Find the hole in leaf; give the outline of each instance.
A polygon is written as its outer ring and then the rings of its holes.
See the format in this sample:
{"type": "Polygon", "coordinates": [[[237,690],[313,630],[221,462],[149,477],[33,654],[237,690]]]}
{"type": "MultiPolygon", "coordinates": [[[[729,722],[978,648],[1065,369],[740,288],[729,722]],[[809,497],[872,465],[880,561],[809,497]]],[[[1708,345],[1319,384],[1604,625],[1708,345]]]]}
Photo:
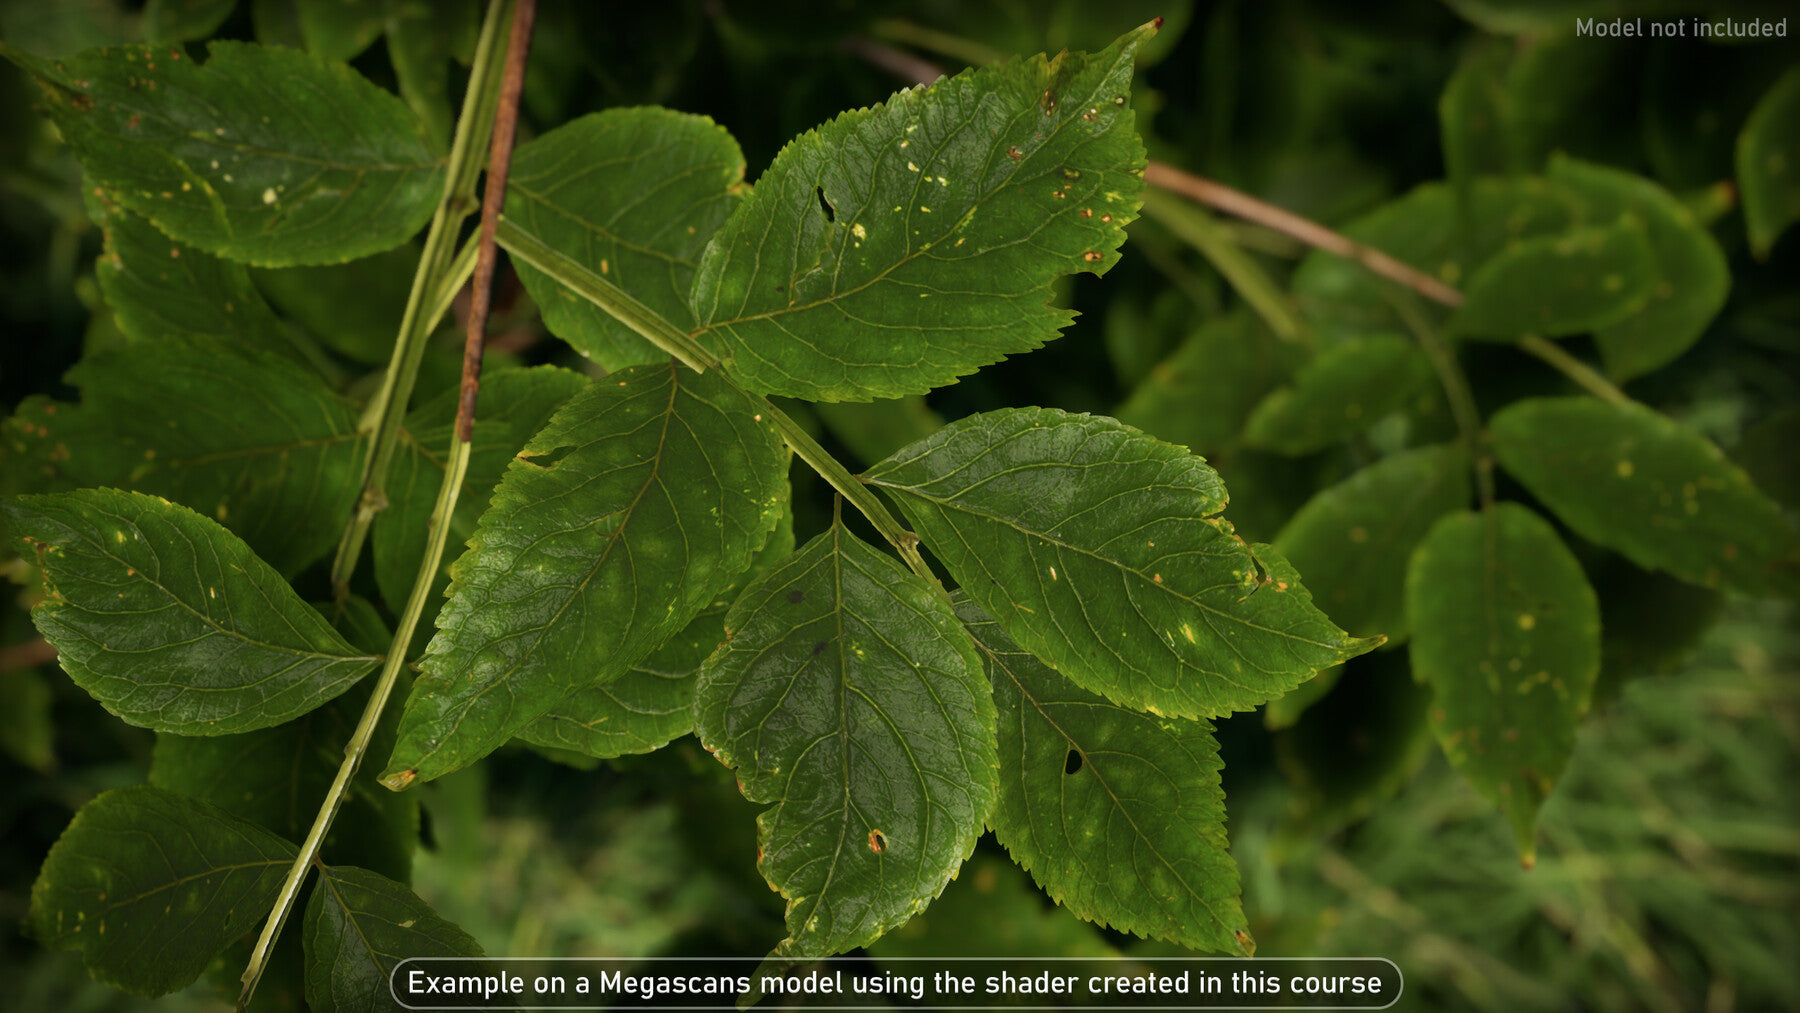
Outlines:
{"type": "Polygon", "coordinates": [[[826,217],[827,221],[835,223],[835,213],[834,209],[824,194],[822,186],[815,186],[816,195],[822,210],[826,217]]]}
{"type": "Polygon", "coordinates": [[[1072,749],[1067,752],[1065,759],[1064,769],[1065,775],[1072,775],[1078,773],[1084,765],[1084,759],[1078,750],[1072,749]]]}
{"type": "Polygon", "coordinates": [[[870,832],[868,839],[868,845],[871,851],[878,855],[884,853],[887,848],[887,842],[884,834],[878,828],[870,832]]]}
{"type": "Polygon", "coordinates": [[[546,470],[554,467],[565,457],[572,453],[576,448],[572,446],[560,446],[541,453],[529,454],[522,452],[518,455],[518,459],[524,462],[546,470]]]}

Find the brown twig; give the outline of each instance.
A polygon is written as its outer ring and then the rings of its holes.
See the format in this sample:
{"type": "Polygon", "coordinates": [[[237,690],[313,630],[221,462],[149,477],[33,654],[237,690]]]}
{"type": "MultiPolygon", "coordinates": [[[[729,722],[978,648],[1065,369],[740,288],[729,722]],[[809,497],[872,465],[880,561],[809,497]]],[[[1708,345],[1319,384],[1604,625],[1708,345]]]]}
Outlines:
{"type": "Polygon", "coordinates": [[[458,440],[471,442],[487,324],[491,310],[491,294],[497,250],[495,231],[505,194],[517,124],[519,102],[535,14],[535,0],[517,0],[490,145],[490,156],[482,205],[477,259],[472,282],[472,301],[467,326],[457,426],[458,440]]]}
{"type": "Polygon", "coordinates": [[[1461,293],[1437,279],[1374,248],[1358,242],[1319,224],[1226,186],[1156,161],[1149,161],[1144,174],[1145,182],[1288,236],[1315,248],[1355,261],[1374,273],[1403,285],[1440,304],[1451,307],[1461,306],[1463,299],[1461,293]]]}

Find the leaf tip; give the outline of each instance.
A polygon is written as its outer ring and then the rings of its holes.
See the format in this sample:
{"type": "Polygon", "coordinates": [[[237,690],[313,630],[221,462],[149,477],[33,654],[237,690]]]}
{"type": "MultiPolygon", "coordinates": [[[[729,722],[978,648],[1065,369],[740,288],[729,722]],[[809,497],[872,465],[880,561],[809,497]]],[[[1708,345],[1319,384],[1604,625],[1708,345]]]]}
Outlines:
{"type": "Polygon", "coordinates": [[[415,767],[387,774],[380,778],[380,783],[389,790],[397,792],[407,790],[417,779],[419,772],[415,767]]]}

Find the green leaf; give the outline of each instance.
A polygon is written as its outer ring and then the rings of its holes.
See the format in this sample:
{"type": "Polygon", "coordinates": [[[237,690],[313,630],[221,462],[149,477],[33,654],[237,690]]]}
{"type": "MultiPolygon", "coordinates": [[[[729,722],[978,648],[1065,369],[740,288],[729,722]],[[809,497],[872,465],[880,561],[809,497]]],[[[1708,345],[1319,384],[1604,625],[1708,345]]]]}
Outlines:
{"type": "MultiPolygon", "coordinates": [[[[702,251],[745,194],[743,155],[731,135],[708,118],[659,108],[621,108],[581,117],[519,147],[510,172],[506,216],[549,246],[626,290],[684,332],[698,324],[687,300],[702,251]]],[[[516,264],[521,280],[542,310],[547,328],[606,369],[665,361],[667,356],[619,321],[527,264],[516,264]]]]}
{"type": "Polygon", "coordinates": [[[1260,398],[1289,374],[1292,345],[1276,340],[1267,327],[1249,313],[1239,312],[1211,318],[1192,332],[1174,352],[1152,369],[1117,410],[1119,420],[1170,442],[1188,446],[1195,454],[1215,454],[1234,443],[1245,420],[1260,398]]]}
{"type": "Polygon", "coordinates": [[[1573,747],[1577,721],[1587,708],[1600,662],[1599,605],[1579,564],[1546,521],[1519,504],[1504,502],[1485,512],[1465,511],[1443,517],[1414,552],[1408,567],[1405,601],[1414,636],[1409,650],[1414,674],[1433,688],[1432,730],[1449,760],[1474,787],[1504,811],[1525,865],[1535,862],[1535,828],[1539,810],[1566,766],[1573,747]]]}
{"type": "Polygon", "coordinates": [[[235,536],[191,510],[145,495],[106,489],[24,497],[4,507],[17,529],[36,549],[48,596],[33,609],[33,619],[73,679],[112,712],[131,724],[186,735],[224,735],[272,726],[291,719],[340,694],[375,667],[377,659],[357,653],[235,536]]]}
{"type": "Polygon", "coordinates": [[[1133,53],[1156,29],[1146,24],[1097,55],[1066,53],[969,71],[926,88],[905,91],[870,109],[848,112],[789,143],[705,250],[691,296],[702,340],[733,365],[734,374],[757,391],[838,402],[924,393],[1004,357],[1039,347],[1072,319],[1072,312],[1049,306],[1051,281],[1081,271],[1101,274],[1116,262],[1125,226],[1137,214],[1145,156],[1128,102],[1133,53]]]}
{"type": "MultiPolygon", "coordinates": [[[[412,411],[405,420],[404,435],[386,485],[390,507],[377,515],[372,529],[371,544],[377,582],[385,601],[396,611],[402,608],[422,565],[431,517],[444,476],[445,456],[453,436],[460,391],[451,389],[412,411]]],[[[549,365],[524,369],[494,370],[483,374],[477,402],[472,450],[457,511],[459,528],[465,517],[472,531],[474,521],[486,507],[509,462],[532,435],[542,428],[560,405],[588,384],[587,378],[573,371],[549,365]]]]}
{"type": "Polygon", "coordinates": [[[1712,443],[1657,412],[1636,403],[1615,406],[1586,396],[1522,399],[1495,414],[1490,422],[1494,451],[1502,466],[1583,538],[1616,550],[1643,568],[1666,571],[1686,581],[1709,587],[1726,585],[1754,593],[1791,592],[1800,587],[1800,537],[1776,505],[1712,443]]]}
{"type": "Polygon", "coordinates": [[[1274,546],[1303,572],[1316,602],[1342,628],[1365,637],[1384,633],[1391,644],[1408,637],[1402,598],[1407,560],[1416,545],[1442,515],[1465,508],[1470,501],[1470,463],[1466,449],[1459,445],[1435,445],[1401,452],[1374,463],[1310,499],[1275,538],[1274,546]]]}
{"type": "Polygon", "coordinates": [[[1376,646],[1344,634],[1316,609],[1291,568],[1271,548],[1247,546],[1218,515],[1227,497],[1217,474],[1200,459],[1106,418],[1071,415],[1051,409],[1016,409],[970,416],[899,452],[866,473],[865,480],[888,491],[965,591],[1017,642],[1084,688],[1127,706],[1175,717],[1215,717],[1253,708],[1331,665],[1376,646]]]}
{"type": "Polygon", "coordinates": [[[1461,336],[1509,340],[1525,334],[1560,336],[1597,330],[1624,320],[1645,306],[1658,275],[1657,264],[1646,230],[1634,215],[1625,215],[1609,225],[1580,228],[1562,234],[1526,239],[1498,253],[1475,271],[1465,287],[1465,303],[1451,316],[1450,331],[1461,336]]]}
{"type": "Polygon", "coordinates": [[[692,731],[695,678],[707,656],[725,640],[725,608],[716,606],[703,611],[685,628],[615,681],[583,688],[559,702],[517,733],[519,740],[600,759],[651,752],[692,731]]]}
{"type": "Polygon", "coordinates": [[[237,0],[148,0],[143,11],[143,36],[149,42],[176,42],[208,37],[229,17],[237,0]]]}
{"type": "Polygon", "coordinates": [[[352,408],[309,371],[278,355],[218,340],[169,338],[151,343],[137,343],[88,357],[67,378],[82,388],[84,425],[104,427],[110,446],[104,453],[84,455],[103,467],[97,474],[81,470],[74,458],[68,465],[84,484],[120,484],[173,499],[222,521],[281,573],[295,573],[332,549],[358,494],[363,443],[352,408]],[[120,456],[136,465],[123,476],[110,468],[120,456]]]}
{"type": "Polygon", "coordinates": [[[172,47],[142,45],[92,51],[52,63],[0,44],[0,53],[39,79],[48,112],[81,161],[91,183],[174,238],[231,259],[269,266],[345,261],[392,247],[421,229],[442,193],[442,161],[426,144],[417,120],[398,98],[379,89],[340,63],[289,49],[221,41],[209,45],[210,58],[203,67],[172,47]]]}
{"type": "Polygon", "coordinates": [[[263,920],[297,851],[292,844],[205,803],[144,785],[109,790],[82,807],[50,852],[32,888],[29,924],[34,935],[51,949],[80,949],[89,972],[97,979],[134,994],[158,997],[195,981],[218,952],[263,920]]]}
{"type": "Polygon", "coordinates": [[[390,1010],[389,974],[401,960],[416,957],[482,957],[481,945],[454,923],[447,921],[405,885],[374,872],[350,866],[323,866],[306,908],[302,930],[307,952],[305,992],[309,1007],[318,1012],[390,1010]]]}
{"type": "Polygon", "coordinates": [[[407,243],[396,248],[341,264],[249,271],[257,288],[281,314],[305,328],[325,346],[354,361],[369,364],[385,363],[392,353],[421,253],[417,244],[407,243]]]}
{"type": "Polygon", "coordinates": [[[512,461],[465,555],[453,566],[451,590],[403,717],[399,742],[382,780],[394,788],[456,770],[491,751],[575,691],[616,679],[690,620],[748,567],[784,512],[787,452],[751,400],[719,376],[665,364],[616,372],[571,398],[512,461]]]}
{"type": "Polygon", "coordinates": [[[445,148],[452,132],[452,108],[449,95],[450,65],[455,40],[465,33],[474,36],[481,18],[475,0],[387,0],[386,48],[394,69],[401,96],[426,127],[435,148],[445,148]]]}
{"type": "Polygon", "coordinates": [[[1687,207],[1654,182],[1618,170],[1559,156],[1552,158],[1547,175],[1567,187],[1603,217],[1633,216],[1644,225],[1656,267],[1656,280],[1641,311],[1595,331],[1594,336],[1610,374],[1617,380],[1631,379],[1665,365],[1693,345],[1723,306],[1731,285],[1725,253],[1687,207]]]}
{"type": "Polygon", "coordinates": [[[980,648],[997,707],[1001,769],[999,798],[990,822],[998,839],[1054,900],[1084,918],[1120,931],[1164,939],[1195,949],[1249,955],[1255,951],[1241,907],[1238,871],[1228,852],[1220,760],[1211,722],[1167,719],[1120,707],[1085,691],[1015,645],[991,618],[966,600],[956,610],[980,648]]]}
{"type": "Polygon", "coordinates": [[[290,0],[294,5],[300,30],[307,49],[333,61],[350,61],[362,53],[381,35],[387,7],[387,3],[365,0],[290,0]]]}
{"type": "Polygon", "coordinates": [[[925,907],[969,856],[993,805],[996,782],[994,711],[975,650],[946,602],[918,577],[836,525],[745,590],[727,616],[728,639],[701,669],[694,718],[701,742],[737,773],[749,801],[775,803],[759,816],[759,869],[787,901],[787,936],[771,956],[805,958],[832,955],[872,941],[925,907]]]}
{"type": "MultiPolygon", "coordinates": [[[[159,734],[152,754],[149,782],[156,787],[216,805],[234,817],[252,822],[288,840],[303,840],[344,759],[344,752],[369,696],[365,688],[358,686],[327,704],[284,724],[241,734],[206,737],[159,734]]],[[[419,814],[416,796],[381,790],[369,772],[359,772],[323,844],[322,860],[335,863],[357,862],[403,880],[409,877],[413,852],[418,843],[419,814]]],[[[399,712],[390,708],[378,728],[369,750],[377,754],[391,746],[399,712]]]]}
{"type": "Polygon", "coordinates": [[[989,958],[1118,957],[1120,952],[1096,930],[1063,908],[1049,906],[1027,873],[1001,855],[978,850],[929,908],[865,948],[881,967],[898,975],[916,972],[903,958],[958,957],[978,953],[989,958]],[[888,958],[902,958],[890,964],[888,958]]]}
{"type": "MultiPolygon", "coordinates": [[[[1473,271],[1498,253],[1530,238],[1564,233],[1582,218],[1585,210],[1567,189],[1539,178],[1481,178],[1470,183],[1465,203],[1450,184],[1428,182],[1343,227],[1343,233],[1455,286],[1463,285],[1473,271]]],[[[1406,332],[1406,323],[1394,307],[1395,284],[1377,276],[1356,262],[1315,250],[1298,267],[1292,285],[1298,305],[1322,336],[1337,338],[1383,332],[1406,332]]]]}
{"type": "Polygon", "coordinates": [[[1414,342],[1398,335],[1386,334],[1351,339],[1328,347],[1299,370],[1293,386],[1279,388],[1261,401],[1245,422],[1245,441],[1296,456],[1322,449],[1363,431],[1392,412],[1405,406],[1433,377],[1430,361],[1414,342]]]}
{"type": "Polygon", "coordinates": [[[1736,174],[1743,202],[1745,221],[1751,247],[1758,258],[1766,260],[1781,232],[1800,218],[1800,69],[1790,69],[1757,103],[1736,142],[1736,174]]]}
{"type": "Polygon", "coordinates": [[[204,337],[264,348],[294,357],[295,351],[272,310],[251,282],[247,270],[241,264],[217,258],[197,248],[171,240],[142,217],[119,208],[107,208],[103,206],[96,218],[104,229],[105,251],[95,264],[95,274],[117,326],[131,338],[140,341],[161,341],[171,338],[204,337]]]}

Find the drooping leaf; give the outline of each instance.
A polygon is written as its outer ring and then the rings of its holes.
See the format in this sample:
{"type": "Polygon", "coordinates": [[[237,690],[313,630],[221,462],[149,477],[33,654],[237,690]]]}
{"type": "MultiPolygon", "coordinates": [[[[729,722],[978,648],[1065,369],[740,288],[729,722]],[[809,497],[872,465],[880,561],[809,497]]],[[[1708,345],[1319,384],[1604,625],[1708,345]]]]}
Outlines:
{"type": "Polygon", "coordinates": [[[293,355],[292,347],[273,312],[250,281],[246,268],[232,261],[219,259],[193,246],[171,240],[142,217],[120,208],[111,208],[96,216],[104,229],[105,251],[95,264],[95,274],[118,328],[137,341],[159,341],[173,337],[211,337],[293,355]]]}
{"type": "Polygon", "coordinates": [[[442,159],[427,146],[417,120],[398,98],[377,88],[342,64],[306,52],[216,40],[202,66],[174,47],[145,45],[90,51],[52,63],[0,44],[0,53],[39,79],[48,112],[80,159],[90,182],[176,239],[231,259],[270,266],[345,261],[397,245],[422,227],[443,191],[442,159]]]}
{"type": "Polygon", "coordinates": [[[688,622],[748,566],[783,514],[787,453],[753,402],[714,373],[698,374],[667,364],[620,370],[569,399],[510,465],[465,555],[453,566],[451,591],[402,719],[399,741],[382,780],[393,787],[433,778],[481,758],[571,693],[618,677],[688,622]]]}
{"type": "Polygon", "coordinates": [[[446,920],[402,883],[357,866],[322,866],[304,915],[303,931],[307,955],[305,991],[309,1008],[320,1012],[392,1010],[388,976],[401,960],[416,957],[482,957],[480,944],[455,924],[446,920]]]}
{"type": "Polygon", "coordinates": [[[1789,70],[1759,101],[1739,135],[1736,150],[1736,171],[1750,244],[1758,259],[1766,259],[1779,235],[1800,217],[1800,69],[1789,70]]]}
{"type": "Polygon", "coordinates": [[[1384,334],[1352,339],[1330,346],[1298,371],[1293,386],[1279,388],[1261,401],[1245,422],[1246,442],[1293,455],[1305,454],[1331,445],[1363,431],[1393,411],[1404,407],[1433,377],[1430,361],[1415,343],[1398,335],[1384,334]]]}
{"type": "Polygon", "coordinates": [[[1731,280],[1724,252],[1688,208],[1655,183],[1625,172],[1560,156],[1552,159],[1548,171],[1549,178],[1568,187],[1602,217],[1633,216],[1643,224],[1658,272],[1642,310],[1615,323],[1596,329],[1594,336],[1610,374],[1619,381],[1636,377],[1672,361],[1696,341],[1725,303],[1731,280]]]}
{"type": "MultiPolygon", "coordinates": [[[[459,391],[450,390],[413,410],[406,418],[402,442],[386,483],[390,507],[377,515],[372,529],[371,546],[378,585],[390,608],[400,609],[420,571],[432,513],[444,475],[444,457],[454,432],[459,391]]],[[[587,385],[587,378],[573,371],[549,365],[524,369],[502,369],[483,373],[477,402],[473,446],[456,515],[472,525],[488,504],[489,496],[518,450],[548,421],[558,406],[587,385]]]]}
{"type": "MultiPolygon", "coordinates": [[[[547,245],[616,284],[682,330],[691,331],[697,323],[687,299],[703,249],[744,195],[744,158],[731,134],[707,118],[658,107],[612,109],[576,119],[517,148],[509,180],[506,216],[547,245]]],[[[663,361],[668,357],[625,325],[528,264],[516,264],[520,279],[540,306],[548,329],[608,370],[663,361]]]]}
{"type": "Polygon", "coordinates": [[[1212,455],[1231,445],[1257,401],[1289,374],[1292,346],[1278,340],[1256,317],[1244,311],[1209,319],[1190,334],[1172,354],[1153,367],[1117,410],[1119,420],[1169,442],[1188,446],[1195,454],[1212,455]]]}
{"type": "MultiPolygon", "coordinates": [[[[369,694],[359,686],[321,707],[284,724],[241,734],[207,737],[158,734],[148,779],[153,786],[214,804],[236,818],[252,822],[288,840],[303,841],[336,774],[369,694]]],[[[397,878],[408,879],[420,824],[416,796],[381,790],[368,770],[359,772],[321,848],[323,862],[358,862],[397,878]]],[[[391,707],[379,726],[369,750],[377,755],[391,747],[398,711],[391,707]]]]}
{"type": "Polygon", "coordinates": [[[358,492],[363,444],[351,406],[306,369],[272,353],[217,340],[170,338],[152,343],[138,343],[86,358],[68,376],[82,391],[81,411],[87,426],[103,426],[110,448],[96,460],[105,470],[97,474],[82,472],[80,456],[68,462],[83,485],[120,484],[175,500],[224,522],[279,572],[295,573],[330,550],[339,537],[358,492]],[[126,475],[112,474],[108,466],[120,455],[135,464],[126,475]]]}
{"type": "Polygon", "coordinates": [[[1413,449],[1382,459],[1315,495],[1292,518],[1273,543],[1303,574],[1316,602],[1343,629],[1362,636],[1384,634],[1391,643],[1403,640],[1411,632],[1405,621],[1403,590],[1407,560],[1414,548],[1441,516],[1469,505],[1471,466],[1465,447],[1448,444],[1413,449]]]}
{"type": "Polygon", "coordinates": [[[1452,332],[1467,337],[1511,340],[1525,334],[1560,336],[1591,331],[1621,322],[1644,307],[1659,274],[1647,231],[1635,216],[1627,215],[1609,224],[1576,229],[1562,234],[1527,239],[1502,251],[1476,269],[1464,288],[1466,298],[1449,323],[1452,332]]]}
{"type": "Polygon", "coordinates": [[[1014,644],[980,608],[965,600],[956,611],[978,644],[997,707],[1001,766],[999,799],[990,821],[997,838],[1052,898],[1084,918],[1124,932],[1169,940],[1191,948],[1248,955],[1255,949],[1241,907],[1237,869],[1228,851],[1218,749],[1209,721],[1169,719],[1118,706],[1078,687],[1014,644]]]}
{"type": "Polygon", "coordinates": [[[144,785],[108,791],[83,806],[49,853],[32,889],[29,925],[34,935],[52,949],[79,949],[92,976],[137,995],[158,996],[197,980],[215,954],[263,920],[297,851],[293,844],[208,804],[144,785]]]}
{"type": "Polygon", "coordinates": [[[1409,651],[1415,676],[1433,688],[1431,728],[1452,765],[1507,816],[1523,861],[1529,866],[1535,860],[1535,828],[1539,809],[1561,776],[1573,747],[1577,722],[1588,706],[1600,659],[1599,613],[1595,595],[1577,561],[1546,521],[1517,503],[1503,502],[1485,512],[1459,512],[1442,518],[1415,551],[1407,569],[1406,604],[1413,636],[1409,651]]]}
{"type": "Polygon", "coordinates": [[[789,143],[707,247],[691,294],[703,341],[729,362],[740,379],[759,391],[833,402],[922,393],[1006,356],[1039,347],[1070,321],[1072,313],[1047,305],[1052,280],[1081,271],[1104,273],[1116,260],[1126,224],[1137,215],[1144,154],[1127,100],[1135,50],[1156,31],[1147,24],[1097,54],[1066,53],[973,70],[926,88],[909,89],[870,109],[848,112],[789,143]]]}
{"type": "Polygon", "coordinates": [[[1494,415],[1490,423],[1494,450],[1502,466],[1583,538],[1617,550],[1642,568],[1666,571],[1682,579],[1709,587],[1726,585],[1754,593],[1791,592],[1800,586],[1800,537],[1775,504],[1711,442],[1639,403],[1614,405],[1586,396],[1520,399],[1494,415]]]}
{"type": "Polygon", "coordinates": [[[107,490],[82,490],[22,498],[4,506],[17,530],[34,545],[49,595],[33,609],[33,622],[58,651],[63,668],[105,707],[131,724],[185,735],[224,735],[268,727],[291,719],[342,693],[375,666],[377,660],[353,649],[236,536],[190,510],[147,495],[107,490]]]}
{"type": "Polygon", "coordinates": [[[965,591],[1016,641],[1084,688],[1127,706],[1170,716],[1222,716],[1254,707],[1327,667],[1379,644],[1348,637],[1315,608],[1292,569],[1271,548],[1247,546],[1220,516],[1226,493],[1216,473],[1200,459],[1106,418],[1071,415],[1051,409],[1016,409],[970,416],[899,452],[866,473],[865,480],[888,491],[965,591]]]}
{"type": "Polygon", "coordinates": [[[969,856],[993,805],[996,775],[993,707],[973,646],[946,602],[902,565],[834,526],[744,591],[727,616],[728,640],[703,666],[696,694],[695,727],[703,743],[737,773],[747,799],[774,804],[759,816],[759,869],[786,899],[788,936],[773,952],[778,958],[828,956],[871,941],[925,907],[969,856]]]}

